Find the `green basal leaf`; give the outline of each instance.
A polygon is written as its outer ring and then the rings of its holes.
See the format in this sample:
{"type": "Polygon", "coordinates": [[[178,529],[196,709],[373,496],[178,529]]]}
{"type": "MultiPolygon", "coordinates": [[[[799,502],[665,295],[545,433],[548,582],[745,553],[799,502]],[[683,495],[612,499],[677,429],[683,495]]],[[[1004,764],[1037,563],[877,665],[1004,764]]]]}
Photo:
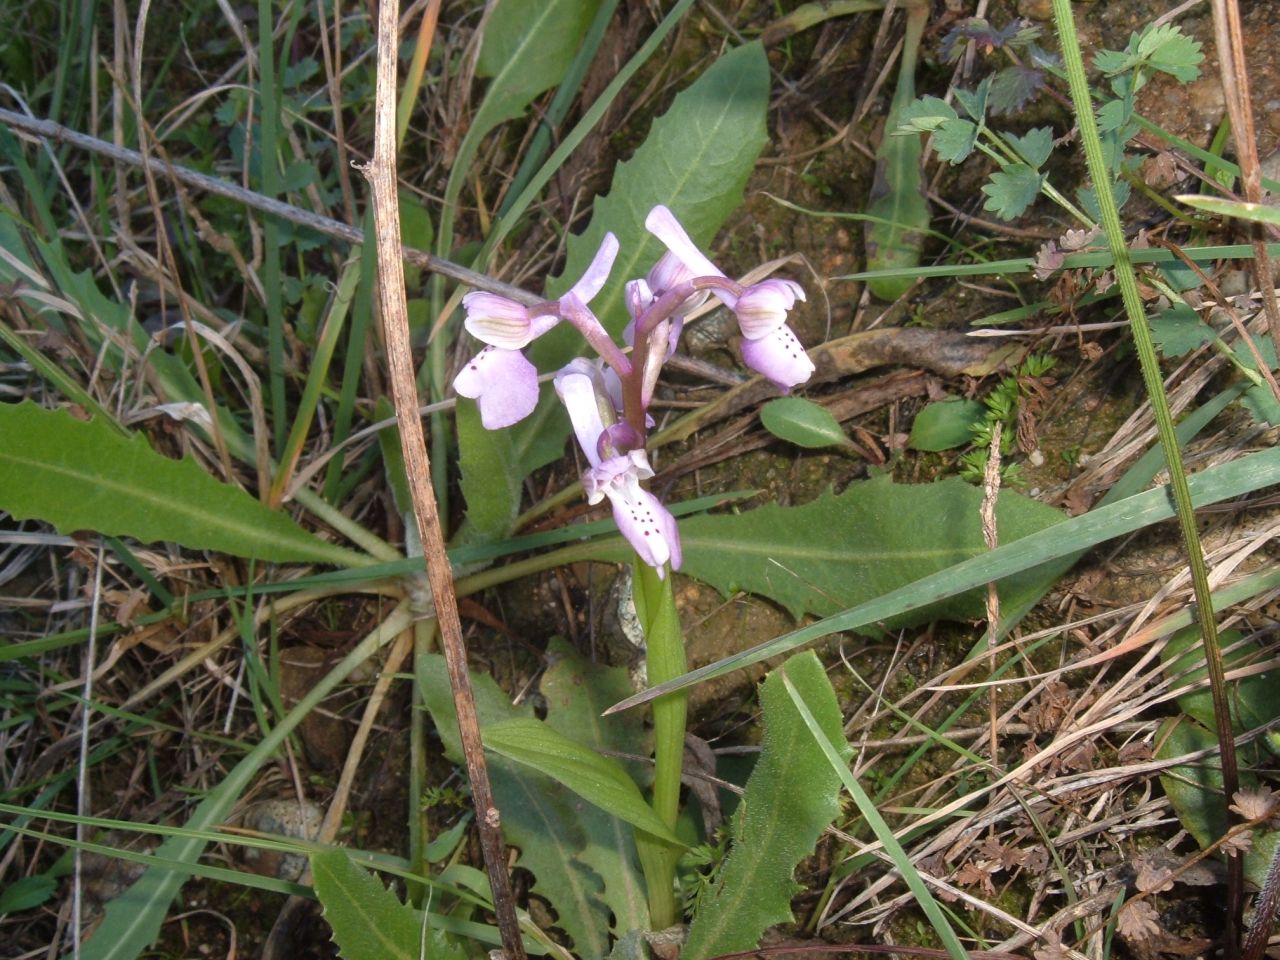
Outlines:
{"type": "MultiPolygon", "coordinates": [[[[1160,777],[1162,787],[1181,823],[1203,849],[1220,839],[1226,831],[1227,826],[1223,800],[1223,784],[1217,737],[1212,731],[1186,716],[1166,719],[1156,734],[1156,760],[1168,760],[1191,753],[1208,750],[1213,752],[1191,763],[1170,767],[1160,777]]],[[[1252,843],[1244,858],[1244,873],[1246,880],[1260,888],[1265,882],[1267,871],[1280,840],[1280,832],[1260,827],[1253,830],[1252,843]]],[[[1240,789],[1257,789],[1260,780],[1249,769],[1262,760],[1254,743],[1240,751],[1240,789]]]]}
{"type": "MultiPolygon", "coordinates": [[[[1230,682],[1228,700],[1234,728],[1239,734],[1267,724],[1280,717],[1280,671],[1273,670],[1230,682]]],[[[1206,683],[1208,675],[1198,631],[1194,630],[1179,631],[1161,653],[1165,674],[1169,681],[1177,687],[1206,683]]],[[[1267,657],[1256,640],[1244,640],[1240,631],[1224,631],[1219,638],[1224,651],[1223,666],[1226,672],[1266,661],[1267,657]]],[[[1211,730],[1215,724],[1211,692],[1206,688],[1179,695],[1177,703],[1182,711],[1211,730]]]]}
{"type": "MultiPolygon", "coordinates": [[[[871,218],[864,227],[868,271],[874,272],[910,268],[918,265],[930,219],[929,209],[924,195],[921,170],[923,146],[919,134],[903,136],[892,135],[901,125],[901,119],[915,99],[915,70],[920,42],[928,14],[928,6],[908,8],[906,32],[896,88],[877,153],[874,178],[865,213],[871,218]]],[[[915,284],[912,278],[879,276],[868,279],[868,289],[882,300],[896,300],[915,284]]],[[[948,119],[955,119],[955,112],[948,107],[948,119]]],[[[929,99],[930,109],[937,109],[929,99]]]]}
{"type": "Polygon", "coordinates": [[[458,436],[460,485],[466,504],[466,521],[454,541],[454,546],[488,543],[504,538],[511,532],[521,501],[523,478],[510,465],[516,462],[512,433],[509,429],[487,430],[481,423],[478,406],[474,400],[459,398],[456,409],[456,428],[458,436]]]}
{"type": "Polygon", "coordinates": [[[272,510],[239,488],[215,480],[192,459],[173,460],[156,453],[140,434],[126,439],[101,418],[81,422],[64,410],[46,410],[29,401],[16,404],[0,404],[0,435],[6,440],[0,448],[0,506],[17,519],[43,519],[64,534],[85,529],[149,542],[170,541],[194,549],[208,549],[269,562],[308,562],[359,567],[370,562],[363,554],[323,541],[304,530],[283,512],[272,510]]]}
{"type": "Polygon", "coordinates": [[[983,208],[1006,220],[1012,220],[1021,215],[1038,196],[1043,180],[1043,176],[1026,164],[1016,163],[1005,166],[992,174],[989,182],[980,189],[988,197],[983,208]]]}
{"type": "Polygon", "coordinates": [[[672,843],[680,842],[654,813],[644,799],[635,783],[617,762],[554,730],[543,722],[530,718],[516,718],[490,725],[483,728],[483,739],[487,749],[550,777],[587,801],[644,831],[672,843]]]}
{"type": "MultiPolygon", "coordinates": [[[[771,505],[733,515],[704,515],[679,521],[684,557],[682,572],[711,584],[727,595],[743,590],[771,598],[798,618],[804,613],[828,615],[874,598],[958,562],[987,552],[980,528],[981,491],[955,477],[932,484],[895,484],[888,475],[852,484],[839,495],[828,493],[799,508],[771,505]]],[[[1060,512],[1011,491],[1003,491],[998,512],[1000,543],[1006,544],[1062,521],[1060,512]]],[[[911,623],[941,618],[965,619],[983,615],[983,593],[970,592],[912,613],[911,623]]],[[[1038,589],[1040,578],[1032,571],[1002,583],[1002,601],[1012,603],[1025,592],[1038,589]]]]}
{"type": "Polygon", "coordinates": [[[983,419],[986,407],[979,401],[951,397],[928,405],[915,416],[907,446],[921,451],[936,452],[966,446],[973,441],[972,428],[983,419]]]}
{"type": "Polygon", "coordinates": [[[6,886],[0,893],[0,916],[32,909],[46,902],[55,894],[59,885],[57,880],[45,874],[40,874],[20,878],[6,886]]]}
{"type": "MultiPolygon", "coordinates": [[[[602,956],[607,952],[610,909],[603,898],[604,880],[583,856],[592,840],[586,836],[582,813],[592,808],[554,780],[500,756],[489,756],[489,770],[495,801],[501,812],[504,838],[521,852],[517,863],[535,876],[530,892],[544,898],[558,914],[557,924],[572,940],[576,952],[583,956],[602,956]]],[[[425,655],[418,678],[426,705],[451,761],[461,765],[463,761],[451,688],[443,656],[425,655]]],[[[532,708],[527,704],[516,707],[488,674],[471,673],[471,680],[482,731],[489,725],[517,717],[531,717],[532,708]]]]}
{"type": "MultiPolygon", "coordinates": [[[[548,648],[549,665],[538,686],[547,707],[546,722],[551,728],[597,749],[635,756],[649,756],[650,747],[641,715],[603,718],[603,710],[633,690],[628,671],[588,662],[566,641],[553,637],[548,648]]],[[[604,887],[601,897],[613,917],[613,933],[618,936],[649,927],[648,901],[636,854],[634,830],[617,817],[588,804],[579,804],[575,814],[588,841],[579,858],[602,878],[604,887]]],[[[641,785],[652,772],[646,764],[630,764],[627,772],[641,785]]]]}
{"type": "MultiPolygon", "coordinates": [[[[644,143],[614,171],[610,193],[597,199],[587,231],[568,237],[565,272],[547,282],[548,296],[559,296],[577,280],[593,258],[606,231],[618,236],[621,250],[608,282],[592,305],[600,320],[617,337],[628,320],[622,296],[623,283],[644,276],[665,250],[642,225],[652,207],[662,202],[674,212],[693,240],[705,249],[729,216],[741,204],[745,184],[767,139],[765,120],[769,98],[769,68],[762,46],[751,42],[724,55],[675,99],[667,113],[655,120],[644,143]]],[[[550,388],[544,389],[536,412],[512,429],[520,469],[525,475],[561,455],[570,426],[550,388]]],[[[542,370],[554,370],[582,351],[581,337],[565,323],[530,345],[529,357],[542,370]]]]}
{"type": "MultiPolygon", "coordinates": [[[[755,948],[767,927],[792,921],[791,898],[799,888],[792,877],[797,863],[812,852],[818,839],[839,812],[840,782],[775,672],[761,686],[760,701],[763,712],[763,747],[733,822],[731,851],[714,886],[702,899],[681,955],[682,960],[697,960],[755,948]]],[[[841,711],[822,664],[811,651],[791,657],[782,667],[830,740],[844,744],[841,711]]]]}
{"type": "Polygon", "coordinates": [[[450,942],[440,930],[425,930],[420,911],[400,902],[399,898],[368,870],[356,864],[342,851],[332,850],[312,853],[311,860],[315,892],[323,907],[323,915],[333,931],[333,938],[344,960],[417,960],[421,956],[451,960],[464,960],[466,954],[459,946],[450,942]],[[430,941],[423,954],[421,940],[425,934],[430,941]]]}
{"type": "Polygon", "coordinates": [[[1002,132],[1001,136],[1019,155],[1023,160],[1035,170],[1039,170],[1051,154],[1053,146],[1053,135],[1050,127],[1036,127],[1021,136],[1007,132],[1002,132]]]}
{"type": "Polygon", "coordinates": [[[802,447],[813,449],[844,445],[847,439],[838,421],[827,409],[806,399],[795,397],[785,397],[769,401],[761,408],[760,415],[762,423],[769,432],[781,439],[802,447]]]}

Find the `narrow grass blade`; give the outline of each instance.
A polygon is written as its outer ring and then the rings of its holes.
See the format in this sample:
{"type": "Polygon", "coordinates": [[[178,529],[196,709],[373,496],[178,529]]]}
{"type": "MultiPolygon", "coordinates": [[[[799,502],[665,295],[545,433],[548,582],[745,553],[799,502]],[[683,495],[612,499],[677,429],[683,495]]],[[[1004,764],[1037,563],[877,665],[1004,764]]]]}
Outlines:
{"type": "Polygon", "coordinates": [[[942,942],[952,960],[968,960],[968,956],[939,906],[875,804],[852,775],[843,757],[812,713],[784,666],[780,673],[782,682],[795,707],[832,768],[837,774],[875,835],[882,844],[942,942]]]}

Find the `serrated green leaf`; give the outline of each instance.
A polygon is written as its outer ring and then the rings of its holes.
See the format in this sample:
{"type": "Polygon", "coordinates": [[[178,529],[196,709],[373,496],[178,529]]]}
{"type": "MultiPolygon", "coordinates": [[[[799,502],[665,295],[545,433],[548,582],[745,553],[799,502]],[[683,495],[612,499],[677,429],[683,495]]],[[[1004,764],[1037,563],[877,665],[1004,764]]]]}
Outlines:
{"type": "Polygon", "coordinates": [[[982,186],[982,191],[988,198],[983,208],[1006,220],[1011,220],[1021,215],[1037,197],[1044,177],[1025,164],[1017,163],[1008,165],[992,174],[989,183],[982,186]]]}
{"type": "Polygon", "coordinates": [[[844,445],[847,439],[838,421],[826,408],[803,398],[795,397],[773,399],[762,407],[760,413],[761,421],[765,428],[776,437],[802,447],[813,449],[844,445]]]}
{"type": "Polygon", "coordinates": [[[1216,332],[1202,321],[1197,311],[1183,303],[1176,303],[1150,319],[1150,328],[1155,345],[1166,358],[1180,357],[1206,343],[1211,342],[1216,338],[1216,332]]]}
{"type": "MultiPolygon", "coordinates": [[[[1275,426],[1280,424],[1280,404],[1268,383],[1264,381],[1251,386],[1245,393],[1242,403],[1258,422],[1275,426]]],[[[1270,370],[1275,370],[1277,366],[1276,351],[1270,337],[1255,337],[1255,345],[1270,370]]],[[[1257,365],[1252,353],[1243,343],[1238,342],[1233,345],[1232,349],[1239,363],[1247,369],[1257,371],[1257,365]]]]}
{"type": "MultiPolygon", "coordinates": [[[[703,898],[681,954],[683,960],[699,960],[728,953],[753,950],[767,927],[792,920],[790,901],[798,887],[792,879],[796,865],[813,850],[818,838],[839,812],[840,779],[813,738],[776,672],[761,685],[760,700],[763,716],[763,744],[761,754],[750,777],[734,823],[732,846],[717,883],[703,898]]],[[[844,744],[841,711],[823,665],[811,651],[791,657],[782,667],[830,740],[844,744]]]]}
{"type": "Polygon", "coordinates": [[[969,445],[973,439],[972,428],[983,419],[985,408],[981,402],[952,397],[929,404],[916,415],[907,444],[914,449],[930,452],[936,452],[969,445]]]}
{"type": "Polygon", "coordinates": [[[1003,138],[1032,169],[1039,170],[1051,154],[1053,146],[1053,135],[1050,127],[1037,127],[1020,136],[1006,132],[1002,133],[1003,138]]]}
{"type": "MultiPolygon", "coordinates": [[[[642,226],[652,206],[661,203],[672,209],[694,241],[705,248],[730,215],[742,202],[744,186],[767,139],[765,121],[769,98],[769,70],[763,47],[753,42],[725,54],[675,99],[669,111],[655,120],[646,139],[630,159],[617,165],[609,193],[597,199],[587,231],[568,238],[565,272],[547,282],[547,296],[559,296],[577,280],[593,258],[605,233],[611,231],[620,239],[620,253],[607,284],[591,305],[610,333],[619,336],[628,319],[621,294],[624,282],[644,275],[665,249],[642,226]]],[[[561,455],[570,424],[550,387],[543,390],[536,413],[512,428],[519,467],[526,474],[561,455]]],[[[541,370],[554,370],[582,351],[581,337],[565,323],[530,345],[529,356],[541,370]]]]}
{"type": "Polygon", "coordinates": [[[1189,37],[1175,24],[1162,24],[1148,27],[1142,32],[1137,45],[1138,53],[1147,60],[1152,68],[1168,73],[1183,82],[1193,81],[1199,77],[1199,65],[1204,59],[1201,44],[1189,37]]]}
{"type": "Polygon", "coordinates": [[[1112,76],[1120,73],[1130,68],[1131,64],[1130,58],[1126,53],[1112,50],[1101,50],[1094,55],[1094,65],[1103,75],[1112,76]]]}
{"type": "Polygon", "coordinates": [[[992,79],[989,75],[981,81],[975,90],[969,91],[963,88],[955,87],[954,91],[957,101],[972,120],[979,124],[983,123],[985,118],[992,79]]]}
{"type": "Polygon", "coordinates": [[[989,102],[990,111],[994,114],[1010,115],[1018,112],[1044,87],[1044,71],[1022,64],[1006,67],[997,72],[993,80],[989,102]]]}
{"type": "Polygon", "coordinates": [[[66,534],[84,529],[151,542],[171,541],[193,549],[207,549],[270,562],[313,562],[355,567],[369,562],[362,554],[325,542],[302,529],[284,513],[270,509],[240,489],[217,481],[191,459],[173,460],[156,453],[140,434],[126,439],[100,418],[84,423],[63,410],[46,410],[29,401],[16,404],[0,404],[0,433],[5,442],[0,448],[0,507],[18,519],[40,519],[66,534]]]}
{"type": "Polygon", "coordinates": [[[312,853],[311,860],[315,892],[323,907],[323,915],[333,931],[333,939],[345,960],[418,960],[420,953],[420,917],[415,909],[400,902],[399,898],[369,871],[353,862],[346,854],[336,850],[312,853]]]}
{"type": "Polygon", "coordinates": [[[977,139],[979,129],[977,125],[967,120],[958,119],[943,123],[934,131],[932,146],[937,156],[953,165],[960,163],[972,153],[977,139]]]}
{"type": "MultiPolygon", "coordinates": [[[[1077,197],[1083,210],[1095,221],[1101,221],[1101,214],[1095,189],[1091,186],[1080,188],[1077,192],[1077,197]]],[[[1126,181],[1121,180],[1113,183],[1112,187],[1118,208],[1123,208],[1130,195],[1130,184],[1126,181]]]]}
{"type": "Polygon", "coordinates": [[[511,532],[521,501],[523,478],[515,467],[516,456],[512,434],[509,429],[489,430],[482,425],[475,400],[459,398],[456,409],[456,426],[459,448],[460,487],[466,503],[465,523],[452,545],[458,546],[493,542],[507,536],[511,532]]]}
{"type": "Polygon", "coordinates": [[[926,96],[906,104],[900,112],[892,129],[897,133],[930,133],[946,122],[959,120],[958,114],[946,101],[934,96],[926,96]]]}
{"type": "MultiPolygon", "coordinates": [[[[874,177],[865,213],[869,217],[864,232],[868,272],[909,269],[918,266],[930,217],[922,181],[921,163],[923,148],[919,134],[903,136],[888,135],[900,126],[900,119],[915,100],[915,70],[920,40],[928,13],[927,7],[912,7],[907,9],[907,25],[896,88],[877,154],[874,177]]],[[[878,276],[867,279],[868,290],[882,300],[896,300],[914,285],[914,278],[878,276]]]]}
{"type": "Polygon", "coordinates": [[[1111,132],[1123,129],[1131,121],[1133,114],[1133,103],[1131,97],[1120,97],[1106,102],[1097,110],[1097,122],[1099,131],[1103,133],[1111,132]]]}
{"type": "Polygon", "coordinates": [[[483,738],[486,748],[517,763],[531,768],[553,779],[587,801],[644,831],[671,843],[680,842],[647,804],[635,783],[617,762],[556,731],[543,722],[530,718],[516,718],[484,727],[483,738]]]}

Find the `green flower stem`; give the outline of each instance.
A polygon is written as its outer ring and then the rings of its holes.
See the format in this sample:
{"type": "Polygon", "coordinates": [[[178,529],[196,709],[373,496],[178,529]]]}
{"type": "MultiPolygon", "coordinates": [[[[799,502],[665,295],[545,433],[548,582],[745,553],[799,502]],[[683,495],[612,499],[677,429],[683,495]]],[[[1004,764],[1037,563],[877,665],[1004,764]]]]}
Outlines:
{"type": "MultiPolygon", "coordinates": [[[[1096,190],[1103,227],[1114,263],[1114,270],[1128,318],[1170,478],[1169,488],[1184,541],[1195,591],[1197,612],[1209,677],[1221,754],[1225,803],[1229,804],[1239,784],[1233,734],[1226,696],[1226,686],[1207,573],[1184,468],[1150,329],[1147,323],[1104,158],[1069,0],[1053,0],[1053,10],[1070,90],[1090,175],[1096,190]]],[[[1240,915],[1242,857],[1229,854],[1226,955],[1236,956],[1240,915]]],[[[1227,811],[1227,822],[1232,823],[1233,815],[1227,811]]]]}
{"type": "MultiPolygon", "coordinates": [[[[633,594],[638,616],[645,629],[648,679],[651,684],[664,682],[682,675],[687,669],[682,633],[675,605],[670,574],[660,578],[657,570],[638,560],[634,565],[633,594]]],[[[674,832],[678,817],[688,697],[682,692],[655,700],[654,706],[655,773],[651,806],[657,814],[674,832]]],[[[656,931],[678,923],[679,915],[675,898],[675,872],[682,850],[637,830],[637,848],[646,880],[651,924],[656,931]]]]}

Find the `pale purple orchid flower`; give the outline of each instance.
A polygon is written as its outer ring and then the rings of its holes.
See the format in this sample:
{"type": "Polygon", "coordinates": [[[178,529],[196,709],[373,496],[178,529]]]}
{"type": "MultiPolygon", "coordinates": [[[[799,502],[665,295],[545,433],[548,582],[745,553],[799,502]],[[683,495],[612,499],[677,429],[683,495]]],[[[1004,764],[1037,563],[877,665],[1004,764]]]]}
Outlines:
{"type": "MultiPolygon", "coordinates": [[[[728,285],[714,288],[715,295],[736,314],[743,338],[742,353],[744,364],[774,382],[786,394],[794,386],[808,380],[815,368],[787,323],[787,314],[797,300],[805,300],[804,290],[792,280],[770,279],[747,287],[738,293],[728,285]]],[[[725,277],[724,273],[701,252],[669,209],[659,204],[651,210],[645,222],[646,228],[663,243],[688,272],[688,277],[725,277]]],[[[680,276],[669,262],[661,272],[664,277],[680,276]]]]}
{"type": "Polygon", "coordinates": [[[555,376],[555,387],[568,413],[579,444],[590,465],[581,478],[589,504],[596,504],[608,497],[618,528],[644,562],[654,567],[661,579],[668,563],[676,570],[681,566],[682,554],[678,531],[674,517],[655,496],[640,486],[640,482],[654,475],[642,445],[642,437],[626,424],[615,423],[615,411],[598,369],[588,361],[577,359],[555,376]]]}
{"type": "Polygon", "coordinates": [[[466,314],[464,325],[469,332],[487,345],[456,375],[453,386],[458,394],[478,401],[482,425],[487,429],[499,429],[513,425],[534,412],[538,398],[537,369],[519,351],[551,329],[570,313],[583,322],[595,324],[601,336],[607,339],[607,335],[586,306],[605,285],[620,246],[614,233],[607,233],[589,267],[571,289],[545,312],[531,313],[528,307],[509,298],[487,292],[477,291],[467,294],[462,301],[466,314]]]}

